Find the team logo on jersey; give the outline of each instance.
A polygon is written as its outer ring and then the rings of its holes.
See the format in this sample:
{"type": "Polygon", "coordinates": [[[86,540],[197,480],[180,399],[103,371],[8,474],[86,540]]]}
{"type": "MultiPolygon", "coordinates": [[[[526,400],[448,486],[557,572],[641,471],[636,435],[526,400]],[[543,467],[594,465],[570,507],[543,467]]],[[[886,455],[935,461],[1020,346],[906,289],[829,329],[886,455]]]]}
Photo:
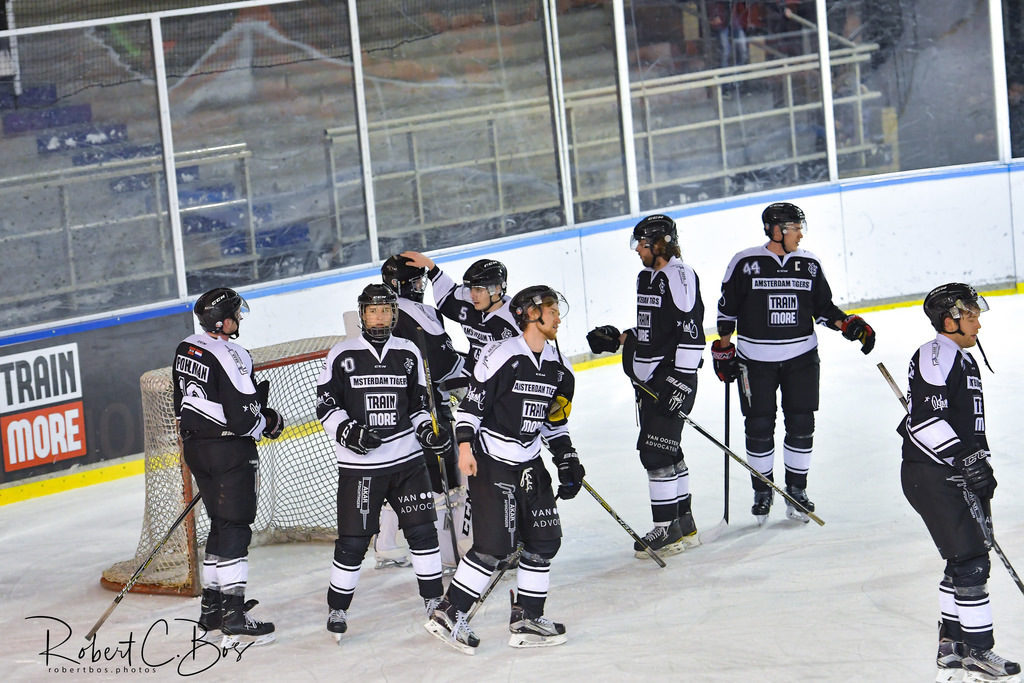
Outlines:
{"type": "Polygon", "coordinates": [[[501,335],[503,339],[508,339],[514,336],[515,336],[515,334],[511,329],[507,328],[506,328],[502,331],[501,335]]]}
{"type": "Polygon", "coordinates": [[[769,278],[763,278],[759,277],[752,280],[752,289],[762,290],[795,289],[809,292],[812,288],[812,281],[805,278],[787,278],[783,277],[769,278]]]}
{"type": "Polygon", "coordinates": [[[767,299],[768,323],[769,327],[791,327],[798,325],[798,296],[795,294],[768,294],[767,299]]]}
{"type": "Polygon", "coordinates": [[[948,400],[938,395],[929,395],[923,399],[925,403],[929,403],[934,411],[939,411],[948,408],[948,400]]]}
{"type": "Polygon", "coordinates": [[[662,297],[654,295],[638,294],[637,297],[637,302],[638,306],[644,306],[656,308],[660,308],[661,306],[662,297]]]}
{"type": "Polygon", "coordinates": [[[818,267],[816,263],[812,262],[807,265],[808,272],[812,277],[816,277],[818,271],[818,267]]]}
{"type": "Polygon", "coordinates": [[[361,375],[361,376],[350,376],[350,386],[355,389],[390,388],[408,387],[408,377],[404,375],[399,376],[393,375],[361,375]]]}
{"type": "Polygon", "coordinates": [[[484,392],[471,386],[467,390],[467,392],[463,400],[464,401],[475,403],[480,411],[483,411],[484,392]]]}
{"type": "Polygon", "coordinates": [[[364,406],[368,427],[387,427],[392,428],[397,425],[397,412],[398,400],[397,393],[383,392],[381,393],[368,393],[364,395],[364,406]]]}
{"type": "Polygon", "coordinates": [[[665,282],[664,280],[660,280],[658,284],[658,288],[661,295],[665,295],[665,282]]]}
{"type": "Polygon", "coordinates": [[[699,332],[696,322],[692,320],[687,320],[682,326],[683,331],[690,336],[691,339],[695,340],[698,338],[699,332]]]}
{"type": "Polygon", "coordinates": [[[549,399],[554,396],[556,388],[550,384],[538,382],[531,382],[523,380],[517,380],[514,384],[512,388],[513,393],[527,394],[543,396],[549,399]]]}
{"type": "Polygon", "coordinates": [[[317,407],[321,406],[325,406],[330,407],[336,405],[336,402],[333,396],[327,392],[324,392],[318,395],[316,405],[317,407]]]}
{"type": "Polygon", "coordinates": [[[522,404],[522,421],[520,431],[522,435],[530,435],[538,433],[547,417],[549,402],[536,401],[530,400],[524,400],[522,404]]]}
{"type": "Polygon", "coordinates": [[[413,368],[415,364],[412,358],[407,358],[404,363],[405,370],[407,375],[411,375],[413,368]]]}

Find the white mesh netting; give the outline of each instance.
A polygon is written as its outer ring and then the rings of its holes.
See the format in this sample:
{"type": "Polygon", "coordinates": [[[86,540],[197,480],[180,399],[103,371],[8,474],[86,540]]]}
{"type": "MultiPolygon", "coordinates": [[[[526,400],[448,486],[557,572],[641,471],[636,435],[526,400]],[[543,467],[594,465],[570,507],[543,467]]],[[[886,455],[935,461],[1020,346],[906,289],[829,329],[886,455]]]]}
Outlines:
{"type": "MultiPolygon", "coordinates": [[[[259,496],[252,545],[301,540],[335,540],[337,470],[333,446],[315,415],[316,379],[328,350],[343,337],[319,337],[288,342],[251,350],[258,379],[270,379],[270,405],[282,414],[287,428],[279,439],[259,441],[259,496]]],[[[147,372],[140,377],[144,425],[145,473],[145,507],[141,535],[135,557],[115,564],[102,573],[102,584],[119,592],[198,491],[191,477],[184,478],[173,405],[170,367],[147,372]]],[[[193,525],[191,515],[178,527],[142,574],[133,591],[195,595],[200,591],[196,562],[210,526],[202,504],[196,505],[193,525]]]]}

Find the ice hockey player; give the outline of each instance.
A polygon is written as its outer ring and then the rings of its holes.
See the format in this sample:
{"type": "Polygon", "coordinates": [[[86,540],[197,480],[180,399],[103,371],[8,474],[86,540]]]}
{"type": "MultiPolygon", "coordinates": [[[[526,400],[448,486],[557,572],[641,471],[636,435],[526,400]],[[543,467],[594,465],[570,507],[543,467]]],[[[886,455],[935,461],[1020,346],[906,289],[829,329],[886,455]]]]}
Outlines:
{"type": "Polygon", "coordinates": [[[430,614],[443,593],[441,563],[430,480],[422,449],[443,449],[447,432],[434,433],[427,411],[421,356],[414,343],[391,335],[398,318],[397,294],[384,284],[366,285],[357,300],[362,335],[341,341],[330,350],[318,380],[316,410],[325,431],[334,442],[338,464],[337,517],[338,531],[327,598],[329,610],[327,630],[339,638],[347,629],[347,615],[358,581],[361,565],[371,537],[377,532],[381,506],[386,499],[395,511],[409,545],[420,594],[430,614]]]}
{"type": "MultiPolygon", "coordinates": [[[[453,435],[453,416],[450,400],[450,393],[441,389],[442,383],[465,376],[465,357],[455,350],[451,339],[445,330],[443,320],[434,307],[423,303],[426,280],[426,268],[409,265],[407,257],[394,254],[383,263],[381,271],[383,281],[397,293],[399,310],[393,335],[426,346],[419,349],[429,367],[435,406],[438,429],[445,431],[448,436],[446,448],[435,451],[425,448],[426,463],[435,495],[435,507],[438,513],[438,532],[442,558],[446,571],[453,570],[462,553],[458,547],[452,547],[452,536],[446,525],[446,505],[452,505],[452,517],[457,545],[467,549],[472,544],[467,520],[465,520],[466,504],[465,486],[460,486],[453,435]],[[444,459],[444,478],[439,463],[444,459]],[[443,479],[447,478],[448,488],[446,492],[443,479]]],[[[395,543],[389,541],[384,517],[394,518],[394,513],[386,507],[382,513],[381,530],[375,541],[379,562],[395,543]]],[[[397,529],[397,519],[387,526],[397,529]]]]}
{"type": "Polygon", "coordinates": [[[229,647],[241,644],[262,644],[274,641],[274,623],[257,621],[248,612],[258,601],[245,601],[248,572],[248,551],[257,510],[257,440],[263,438],[278,439],[285,423],[280,414],[268,406],[269,381],[254,382],[252,358],[247,350],[229,340],[237,339],[242,315],[249,310],[245,300],[231,288],[219,287],[202,294],[193,307],[202,332],[189,336],[177,346],[173,366],[173,401],[183,447],[183,457],[196,481],[210,524],[201,576],[203,587],[199,626],[209,634],[219,629],[224,634],[223,645],[229,647]]]}
{"type": "Polygon", "coordinates": [[[517,594],[513,593],[509,644],[513,647],[541,647],[566,643],[565,626],[544,616],[549,584],[550,565],[559,548],[562,533],[551,478],[540,457],[542,441],[551,453],[558,472],[558,497],[565,500],[575,497],[582,485],[585,471],[572,444],[566,423],[571,409],[575,379],[570,363],[549,341],[555,340],[562,313],[566,312],[564,297],[546,285],[527,287],[512,298],[511,308],[522,335],[488,344],[479,358],[466,397],[460,405],[456,431],[459,444],[459,466],[468,477],[473,506],[473,546],[459,565],[446,594],[424,627],[431,633],[465,654],[473,654],[480,642],[468,624],[467,614],[491,583],[499,561],[509,557],[520,542],[523,546],[517,571],[517,594]]]}
{"type": "MultiPolygon", "coordinates": [[[[640,257],[643,265],[637,279],[637,325],[623,333],[611,325],[597,327],[586,336],[593,353],[614,352],[624,344],[622,363],[628,377],[644,382],[658,394],[657,400],[637,388],[640,432],[637,443],[641,463],[647,473],[654,528],[643,539],[651,548],[663,556],[673,555],[699,543],[692,512],[688,470],[680,444],[684,420],[680,413],[690,413],[695,401],[697,386],[697,370],[702,363],[702,352],[706,343],[703,327],[704,308],[699,289],[699,279],[693,268],[682,262],[676,224],[669,216],[658,214],[645,217],[634,227],[630,245],[640,257]]],[[[634,543],[634,551],[637,558],[650,558],[641,543],[634,543]]]]}
{"type": "Polygon", "coordinates": [[[939,587],[940,619],[937,661],[939,681],[969,680],[996,681],[1019,680],[1020,666],[995,654],[992,615],[987,586],[990,569],[988,532],[985,527],[991,515],[991,500],[996,486],[986,435],[982,385],[978,363],[967,350],[977,345],[981,313],[988,310],[988,303],[969,284],[949,283],[931,290],[924,300],[924,311],[937,333],[934,339],[922,345],[914,354],[909,365],[909,412],[897,429],[903,437],[901,479],[905,497],[922,518],[946,565],[939,587]]]}
{"type": "MultiPolygon", "coordinates": [[[[726,268],[718,310],[717,326],[720,338],[711,344],[715,373],[724,383],[740,378],[740,402],[745,421],[747,463],[774,482],[775,427],[777,410],[776,395],[780,388],[785,430],[783,445],[786,492],[809,512],[816,510],[806,493],[813,444],[814,414],[819,405],[819,359],[814,322],[842,331],[844,338],[861,343],[862,353],[869,354],[875,343],[875,331],[859,316],[846,314],[832,302],[832,294],[818,257],[798,246],[808,230],[804,212],[792,203],[779,202],[767,206],[760,216],[768,243],[736,253],[726,268]],[[738,337],[735,346],[730,340],[735,331],[738,337]]],[[[761,525],[767,520],[774,495],[770,486],[751,474],[755,498],[751,511],[761,525]]],[[[787,516],[806,523],[810,518],[787,500],[787,516]]]]}
{"type": "Polygon", "coordinates": [[[470,375],[483,347],[489,342],[518,336],[519,332],[509,308],[510,298],[506,295],[507,279],[507,269],[500,261],[485,259],[474,262],[465,272],[462,285],[458,285],[428,257],[418,252],[408,251],[401,254],[409,259],[408,264],[417,267],[425,267],[432,283],[434,299],[439,311],[447,318],[461,325],[470,345],[466,363],[466,370],[470,375]]]}

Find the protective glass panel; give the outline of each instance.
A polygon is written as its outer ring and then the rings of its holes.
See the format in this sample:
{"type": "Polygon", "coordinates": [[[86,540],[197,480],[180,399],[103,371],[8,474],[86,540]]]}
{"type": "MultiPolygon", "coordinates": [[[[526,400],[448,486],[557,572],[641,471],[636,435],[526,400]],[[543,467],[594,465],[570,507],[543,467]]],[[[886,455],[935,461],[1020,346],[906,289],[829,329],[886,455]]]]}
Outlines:
{"type": "MultiPolygon", "coordinates": [[[[386,3],[359,3],[359,24],[363,51],[376,214],[381,258],[408,249],[427,250],[564,225],[553,129],[542,15],[539,0],[512,0],[500,3],[433,5],[407,3],[401,13],[386,3]]],[[[356,132],[352,129],[338,134],[349,145],[356,132]]]]}
{"type": "Polygon", "coordinates": [[[354,122],[350,35],[345,4],[304,2],[166,19],[163,28],[189,294],[196,294],[216,286],[234,286],[302,275],[370,260],[359,156],[352,146],[336,146],[324,130],[354,122]]]}
{"type": "Polygon", "coordinates": [[[641,206],[649,209],[819,181],[828,178],[817,49],[816,16],[814,0],[774,2],[633,0],[626,3],[626,25],[641,206]]]}
{"type": "Polygon", "coordinates": [[[987,3],[950,0],[831,0],[827,2],[838,164],[841,177],[926,168],[997,159],[991,48],[987,3]]]}
{"type": "Polygon", "coordinates": [[[162,161],[149,23],[139,22],[24,36],[0,44],[0,159],[0,247],[4,255],[0,278],[0,303],[4,311],[2,327],[8,329],[150,303],[177,296],[162,161]]]}
{"type": "Polygon", "coordinates": [[[1011,153],[1013,157],[1024,157],[1024,2],[1020,0],[1003,0],[1002,5],[1005,51],[1005,62],[1009,107],[1011,153]]]}

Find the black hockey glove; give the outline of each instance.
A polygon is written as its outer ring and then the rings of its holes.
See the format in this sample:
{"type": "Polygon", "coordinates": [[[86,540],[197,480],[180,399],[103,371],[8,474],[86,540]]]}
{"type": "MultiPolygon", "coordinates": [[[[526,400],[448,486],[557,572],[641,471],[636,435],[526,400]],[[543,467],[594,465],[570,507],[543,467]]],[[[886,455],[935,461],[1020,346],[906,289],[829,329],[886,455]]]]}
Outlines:
{"type": "Polygon", "coordinates": [[[982,449],[962,453],[954,458],[954,466],[962,476],[967,488],[984,500],[990,500],[994,493],[997,483],[993,473],[993,469],[988,459],[988,453],[982,449]]]}
{"type": "Polygon", "coordinates": [[[336,438],[339,444],[360,455],[364,455],[382,444],[380,437],[373,431],[350,418],[341,423],[337,429],[336,438]]]}
{"type": "Polygon", "coordinates": [[[621,336],[619,330],[613,326],[609,325],[605,325],[594,328],[586,336],[587,341],[593,353],[598,354],[606,352],[616,352],[620,346],[619,337],[621,336]]]}
{"type": "Polygon", "coordinates": [[[574,499],[582,487],[583,480],[586,474],[585,469],[579,460],[578,455],[575,451],[570,450],[553,456],[553,460],[557,468],[559,483],[557,497],[564,500],[574,499]]]}
{"type": "Polygon", "coordinates": [[[284,420],[278,411],[270,408],[262,408],[260,412],[266,420],[266,425],[262,433],[263,436],[272,439],[277,439],[282,433],[285,426],[284,420]]]}
{"type": "Polygon", "coordinates": [[[866,355],[873,349],[875,342],[875,333],[872,327],[858,315],[850,315],[840,322],[840,329],[844,338],[854,341],[860,341],[862,345],[861,351],[866,355]]]}
{"type": "Polygon", "coordinates": [[[673,371],[664,376],[661,381],[656,383],[658,395],[657,406],[663,413],[670,416],[681,417],[683,413],[688,413],[692,407],[695,399],[695,377],[691,375],[685,375],[673,371]]]}
{"type": "Polygon", "coordinates": [[[257,400],[259,401],[261,407],[267,407],[269,400],[269,396],[270,384],[269,380],[263,380],[256,383],[255,384],[257,400]]]}
{"type": "Polygon", "coordinates": [[[714,369],[719,379],[724,382],[728,383],[734,381],[739,375],[739,362],[736,357],[736,346],[730,343],[728,346],[723,346],[721,339],[713,341],[711,348],[714,369]]]}
{"type": "Polygon", "coordinates": [[[436,453],[447,450],[451,443],[451,438],[448,432],[439,426],[436,435],[433,429],[431,421],[428,420],[421,423],[416,431],[417,439],[424,448],[436,453]]]}

